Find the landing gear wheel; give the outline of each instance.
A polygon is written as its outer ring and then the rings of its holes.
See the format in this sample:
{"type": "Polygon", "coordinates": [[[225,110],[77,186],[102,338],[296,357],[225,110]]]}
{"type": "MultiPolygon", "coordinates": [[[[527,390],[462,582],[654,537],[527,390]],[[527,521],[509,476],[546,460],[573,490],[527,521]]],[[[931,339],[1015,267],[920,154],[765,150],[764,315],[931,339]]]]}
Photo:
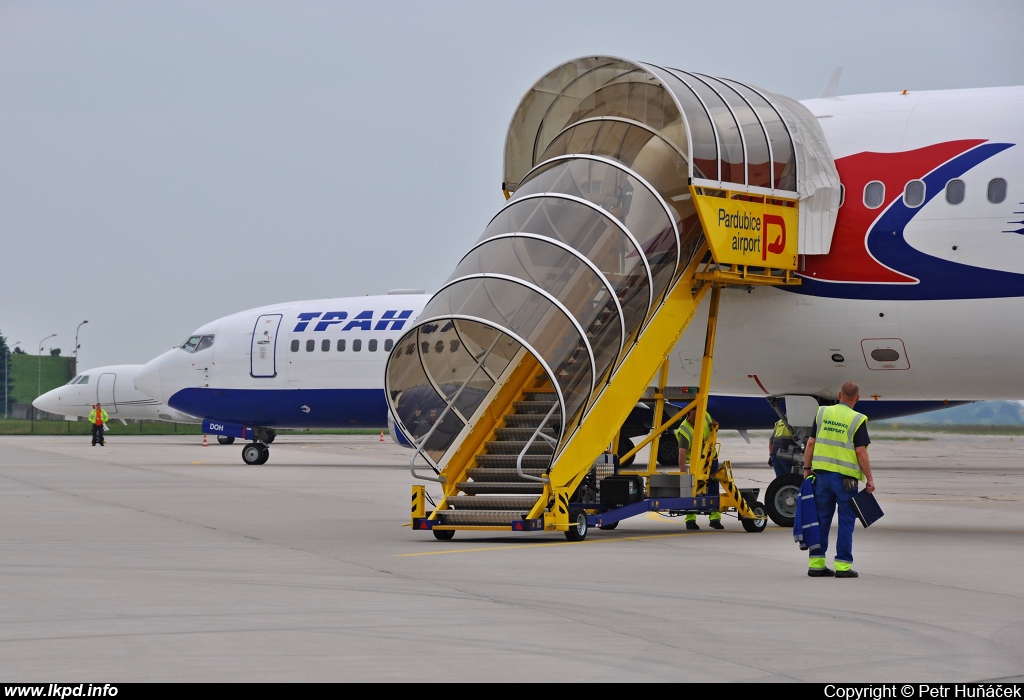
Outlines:
{"type": "Polygon", "coordinates": [[[634,449],[635,445],[629,437],[619,436],[616,452],[619,457],[619,468],[628,468],[635,462],[635,455],[627,460],[623,461],[620,456],[634,449]]]}
{"type": "Polygon", "coordinates": [[[267,433],[265,443],[269,445],[273,443],[276,438],[277,434],[275,430],[271,429],[267,429],[267,433]]]}
{"type": "Polygon", "coordinates": [[[264,458],[266,453],[260,449],[263,446],[258,443],[249,443],[243,447],[242,454],[243,461],[248,465],[257,465],[262,463],[259,459],[264,458]]]}
{"type": "Polygon", "coordinates": [[[224,436],[222,435],[217,437],[218,443],[222,445],[229,445],[234,443],[235,438],[232,436],[224,436]]]}
{"type": "Polygon", "coordinates": [[[266,463],[269,458],[269,450],[266,445],[259,444],[261,455],[257,464],[261,465],[266,463]]]}
{"type": "Polygon", "coordinates": [[[739,518],[743,527],[746,532],[761,532],[766,528],[768,520],[765,507],[763,503],[755,501],[751,504],[749,504],[751,508],[758,517],[754,519],[739,518]]]}
{"type": "Polygon", "coordinates": [[[444,530],[432,529],[432,532],[435,538],[440,541],[449,541],[453,539],[455,534],[455,530],[444,530]]]}
{"type": "Polygon", "coordinates": [[[798,506],[800,489],[803,480],[802,476],[795,474],[786,474],[773,480],[767,488],[765,495],[765,502],[767,513],[773,522],[782,527],[793,527],[796,511],[798,506]]]}
{"type": "Polygon", "coordinates": [[[256,440],[266,445],[268,445],[272,443],[276,437],[276,431],[270,428],[258,427],[254,429],[254,435],[256,440]]]}
{"type": "Polygon", "coordinates": [[[678,442],[674,434],[667,431],[662,433],[659,442],[657,460],[658,464],[662,466],[678,467],[679,463],[678,450],[678,442]]]}
{"type": "Polygon", "coordinates": [[[611,523],[598,526],[600,530],[610,531],[616,529],[620,522],[618,521],[611,523]]]}
{"type": "Polygon", "coordinates": [[[571,509],[569,513],[570,528],[565,533],[566,539],[571,542],[577,542],[585,540],[588,532],[588,524],[586,512],[579,509],[571,509]]]}

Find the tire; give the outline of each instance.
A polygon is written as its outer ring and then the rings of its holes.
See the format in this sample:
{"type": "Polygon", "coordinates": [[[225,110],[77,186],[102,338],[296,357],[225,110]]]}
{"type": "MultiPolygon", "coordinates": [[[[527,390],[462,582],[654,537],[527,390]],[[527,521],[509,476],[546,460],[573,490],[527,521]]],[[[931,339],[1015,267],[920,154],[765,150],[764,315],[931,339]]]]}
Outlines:
{"type": "Polygon", "coordinates": [[[264,452],[260,449],[261,445],[258,443],[248,443],[243,447],[242,454],[243,462],[248,465],[256,465],[261,464],[260,459],[264,457],[264,452]]]}
{"type": "Polygon", "coordinates": [[[659,442],[657,461],[659,465],[678,468],[679,464],[678,449],[678,442],[674,434],[668,431],[662,433],[659,442]]]}
{"type": "Polygon", "coordinates": [[[259,444],[261,455],[257,464],[261,465],[266,463],[269,458],[269,450],[266,445],[259,444]]]}
{"type": "Polygon", "coordinates": [[[435,538],[440,541],[449,541],[453,539],[455,534],[455,530],[445,530],[431,529],[432,532],[435,538]]]}
{"type": "Polygon", "coordinates": [[[569,513],[570,527],[565,533],[566,539],[571,542],[579,542],[585,540],[588,532],[588,525],[586,511],[579,509],[571,509],[569,513]]]}
{"type": "Polygon", "coordinates": [[[221,435],[217,437],[218,443],[222,445],[229,445],[234,443],[235,439],[233,436],[225,436],[221,435]]]}
{"type": "Polygon", "coordinates": [[[757,501],[749,505],[758,517],[755,519],[750,519],[740,518],[743,527],[746,532],[761,532],[766,528],[768,521],[766,510],[763,503],[757,501]]]}
{"type": "Polygon", "coordinates": [[[267,429],[266,433],[266,438],[265,443],[269,445],[273,443],[276,438],[277,434],[275,430],[271,429],[267,429]]]}
{"type": "Polygon", "coordinates": [[[615,530],[619,524],[620,520],[612,523],[599,526],[599,529],[607,531],[615,530]]]}
{"type": "Polygon", "coordinates": [[[635,447],[634,443],[628,437],[620,436],[618,441],[617,450],[617,454],[619,457],[619,468],[627,468],[633,465],[635,459],[635,455],[626,461],[621,460],[621,455],[624,455],[635,447]]]}
{"type": "Polygon", "coordinates": [[[773,480],[768,487],[765,494],[765,504],[768,515],[772,521],[781,527],[793,527],[803,477],[797,474],[786,474],[773,480]]]}

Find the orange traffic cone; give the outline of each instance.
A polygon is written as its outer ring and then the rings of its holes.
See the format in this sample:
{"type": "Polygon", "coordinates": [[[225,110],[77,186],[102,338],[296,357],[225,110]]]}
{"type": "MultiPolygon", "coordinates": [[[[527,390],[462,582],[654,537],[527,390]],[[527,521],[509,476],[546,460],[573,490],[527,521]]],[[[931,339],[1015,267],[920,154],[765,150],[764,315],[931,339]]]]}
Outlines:
{"type": "Polygon", "coordinates": [[[207,435],[205,434],[203,434],[203,441],[202,446],[206,447],[207,445],[208,447],[207,435]]]}
{"type": "Polygon", "coordinates": [[[384,442],[385,442],[384,432],[382,430],[380,433],[379,442],[383,443],[384,442]]]}

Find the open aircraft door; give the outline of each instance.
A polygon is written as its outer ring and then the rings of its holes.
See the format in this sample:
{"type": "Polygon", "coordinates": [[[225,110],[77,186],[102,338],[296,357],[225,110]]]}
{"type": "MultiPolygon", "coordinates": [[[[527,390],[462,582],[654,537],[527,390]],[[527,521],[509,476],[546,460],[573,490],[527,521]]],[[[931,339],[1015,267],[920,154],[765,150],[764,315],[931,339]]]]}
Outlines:
{"type": "Polygon", "coordinates": [[[104,373],[99,376],[97,383],[97,402],[101,404],[103,409],[112,415],[117,413],[117,408],[115,400],[115,393],[116,373],[104,373]]]}
{"type": "Polygon", "coordinates": [[[251,376],[255,378],[271,378],[276,377],[276,341],[282,316],[281,314],[264,314],[257,319],[254,329],[251,346],[251,376]]]}

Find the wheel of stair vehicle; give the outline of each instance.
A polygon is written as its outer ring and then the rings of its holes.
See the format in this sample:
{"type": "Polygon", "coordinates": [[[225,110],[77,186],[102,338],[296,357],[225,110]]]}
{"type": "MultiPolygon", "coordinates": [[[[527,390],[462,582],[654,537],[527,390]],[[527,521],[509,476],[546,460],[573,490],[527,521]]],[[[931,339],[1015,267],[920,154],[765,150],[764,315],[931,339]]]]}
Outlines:
{"type": "Polygon", "coordinates": [[[749,504],[757,517],[753,519],[740,518],[742,526],[746,532],[761,532],[767,527],[768,518],[764,504],[758,501],[749,504]]]}
{"type": "Polygon", "coordinates": [[[803,480],[802,475],[790,473],[774,479],[767,488],[765,496],[765,502],[767,513],[771,520],[781,527],[792,527],[794,523],[801,485],[803,480]]]}
{"type": "Polygon", "coordinates": [[[599,529],[609,531],[616,529],[620,521],[616,521],[608,524],[599,525],[599,529]]]}
{"type": "Polygon", "coordinates": [[[446,530],[432,529],[432,532],[435,538],[440,541],[449,541],[453,539],[455,534],[455,530],[446,530]]]}
{"type": "Polygon", "coordinates": [[[570,527],[565,533],[566,539],[572,542],[582,541],[586,538],[588,530],[588,525],[586,512],[581,509],[570,509],[569,514],[570,527]]]}

